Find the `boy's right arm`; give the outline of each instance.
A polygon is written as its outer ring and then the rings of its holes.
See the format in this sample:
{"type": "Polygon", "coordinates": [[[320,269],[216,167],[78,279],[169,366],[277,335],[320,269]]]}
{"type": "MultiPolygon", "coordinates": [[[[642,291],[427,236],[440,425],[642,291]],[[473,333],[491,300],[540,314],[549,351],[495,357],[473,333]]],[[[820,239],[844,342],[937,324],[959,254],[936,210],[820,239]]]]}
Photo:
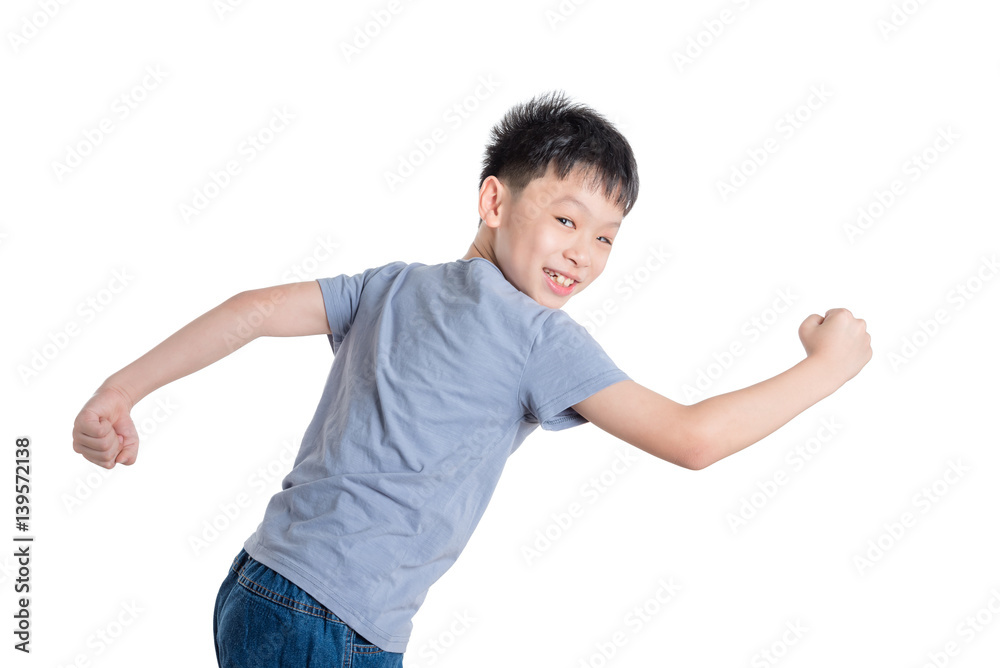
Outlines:
{"type": "Polygon", "coordinates": [[[692,470],[702,469],[758,441],[776,430],[806,409],[832,393],[856,374],[873,357],[865,321],[855,318],[845,309],[832,309],[823,317],[813,314],[802,323],[798,331],[808,357],[778,375],[745,388],[709,398],[688,406],[677,403],[631,380],[620,381],[597,392],[572,407],[581,415],[599,428],[657,457],[692,470]]]}
{"type": "Polygon", "coordinates": [[[331,333],[322,293],[316,280],[247,291],[237,294],[188,324],[141,357],[106,379],[76,417],[73,430],[73,449],[92,462],[110,470],[117,463],[132,465],[137,457],[138,436],[129,414],[135,404],[156,389],[205,367],[232,353],[259,336],[298,336],[331,333]]]}

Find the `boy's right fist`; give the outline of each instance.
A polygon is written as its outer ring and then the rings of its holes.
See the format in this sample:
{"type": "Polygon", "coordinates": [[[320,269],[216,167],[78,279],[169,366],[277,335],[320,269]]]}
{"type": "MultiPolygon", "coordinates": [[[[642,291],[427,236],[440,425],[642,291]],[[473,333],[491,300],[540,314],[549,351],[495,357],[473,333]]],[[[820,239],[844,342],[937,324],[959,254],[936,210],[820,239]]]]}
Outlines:
{"type": "Polygon", "coordinates": [[[837,375],[842,383],[852,378],[872,359],[871,338],[866,329],[865,320],[856,318],[846,308],[835,308],[826,312],[825,316],[813,314],[806,318],[799,328],[799,335],[808,356],[823,360],[833,374],[837,375]]]}
{"type": "Polygon", "coordinates": [[[125,393],[112,387],[101,386],[85,405],[74,422],[73,435],[73,449],[84,456],[87,460],[110,470],[118,463],[131,466],[136,460],[139,439],[135,426],[130,416],[132,405],[125,393]]]}

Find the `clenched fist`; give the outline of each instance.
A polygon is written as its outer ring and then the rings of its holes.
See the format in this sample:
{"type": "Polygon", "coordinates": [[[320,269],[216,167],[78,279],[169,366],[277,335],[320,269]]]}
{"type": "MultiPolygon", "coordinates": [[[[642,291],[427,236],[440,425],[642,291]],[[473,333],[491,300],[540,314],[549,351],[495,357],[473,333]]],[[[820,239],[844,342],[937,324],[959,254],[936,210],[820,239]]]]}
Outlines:
{"type": "Polygon", "coordinates": [[[843,383],[852,378],[872,359],[871,338],[866,329],[865,320],[856,318],[846,308],[835,308],[826,312],[825,317],[813,313],[800,325],[799,336],[807,355],[823,361],[843,383]]]}
{"type": "Polygon", "coordinates": [[[101,386],[85,405],[74,422],[73,435],[73,449],[88,460],[110,470],[117,464],[132,465],[136,460],[139,440],[135,426],[130,416],[132,404],[126,394],[117,388],[101,386]]]}

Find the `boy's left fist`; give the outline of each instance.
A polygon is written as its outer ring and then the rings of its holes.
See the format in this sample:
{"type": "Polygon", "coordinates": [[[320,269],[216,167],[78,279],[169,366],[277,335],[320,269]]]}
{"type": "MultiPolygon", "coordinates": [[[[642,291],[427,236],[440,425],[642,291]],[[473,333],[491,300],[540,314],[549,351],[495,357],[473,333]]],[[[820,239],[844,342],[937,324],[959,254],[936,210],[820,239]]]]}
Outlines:
{"type": "Polygon", "coordinates": [[[91,462],[108,469],[114,468],[116,464],[132,465],[136,460],[139,440],[136,428],[130,416],[132,405],[124,393],[112,387],[101,386],[84,406],[74,422],[73,435],[73,449],[91,462]]]}

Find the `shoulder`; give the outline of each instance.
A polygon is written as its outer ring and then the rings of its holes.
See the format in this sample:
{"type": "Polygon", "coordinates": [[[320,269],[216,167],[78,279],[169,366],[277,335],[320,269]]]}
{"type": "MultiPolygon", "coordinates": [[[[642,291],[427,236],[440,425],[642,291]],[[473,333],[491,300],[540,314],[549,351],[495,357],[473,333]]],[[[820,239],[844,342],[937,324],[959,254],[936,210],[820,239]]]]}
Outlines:
{"type": "Polygon", "coordinates": [[[596,341],[589,331],[566,312],[560,309],[554,309],[542,306],[543,311],[539,312],[539,327],[544,330],[550,335],[569,337],[576,339],[585,339],[589,341],[596,341]]]}
{"type": "Polygon", "coordinates": [[[406,270],[410,270],[424,265],[417,263],[408,263],[404,261],[393,261],[386,264],[368,269],[366,272],[373,276],[375,275],[386,276],[395,276],[406,270]]]}
{"type": "Polygon", "coordinates": [[[610,362],[603,348],[587,329],[564,311],[543,306],[532,322],[532,342],[529,348],[529,358],[537,363],[541,360],[546,360],[545,364],[581,364],[599,360],[610,362]]]}
{"type": "Polygon", "coordinates": [[[360,272],[355,276],[361,279],[361,287],[365,287],[373,281],[378,282],[389,283],[393,282],[415,267],[423,266],[418,263],[409,263],[402,261],[394,261],[382,265],[371,267],[360,272]]]}

